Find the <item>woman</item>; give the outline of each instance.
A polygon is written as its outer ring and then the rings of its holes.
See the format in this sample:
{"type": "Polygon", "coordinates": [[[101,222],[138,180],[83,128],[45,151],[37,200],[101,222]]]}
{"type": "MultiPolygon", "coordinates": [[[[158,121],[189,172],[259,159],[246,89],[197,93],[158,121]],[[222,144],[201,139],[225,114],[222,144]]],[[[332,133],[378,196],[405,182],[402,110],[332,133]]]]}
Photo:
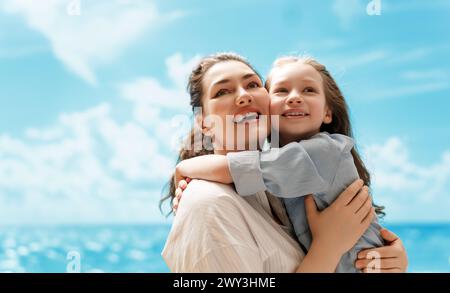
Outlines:
{"type": "MultiPolygon", "coordinates": [[[[352,247],[368,227],[368,221],[361,223],[360,216],[373,218],[374,215],[365,209],[360,209],[369,196],[361,181],[356,181],[347,188],[331,206],[321,212],[317,211],[313,201],[307,200],[306,207],[313,238],[312,244],[306,256],[292,236],[292,230],[281,202],[268,194],[261,192],[252,196],[243,198],[237,195],[232,186],[195,179],[184,192],[183,203],[179,208],[162,254],[170,269],[176,272],[333,272],[346,249],[352,247]]],[[[181,151],[179,160],[208,153],[224,154],[237,150],[236,142],[238,137],[237,125],[235,119],[226,119],[227,114],[238,118],[241,113],[255,112],[261,115],[268,115],[269,97],[258,74],[245,60],[235,54],[219,54],[204,58],[191,74],[189,85],[192,107],[201,107],[207,117],[216,117],[211,121],[201,121],[202,132],[211,138],[213,145],[213,150],[202,149],[196,152],[192,147],[181,151]],[[220,87],[224,84],[233,89],[233,99],[220,99],[220,87]],[[217,123],[223,123],[225,127],[217,127],[217,123]]],[[[381,268],[396,268],[396,271],[405,271],[407,260],[401,241],[390,233],[384,230],[385,240],[392,241],[391,245],[376,249],[381,255],[381,268]]],[[[246,123],[244,143],[247,150],[251,145],[260,145],[267,132],[267,124],[259,120],[255,123],[246,123]],[[252,136],[248,133],[258,133],[258,136],[252,136]]],[[[356,265],[363,269],[369,265],[369,260],[360,260],[356,265]]],[[[190,142],[194,143],[195,132],[192,130],[190,142]]],[[[175,187],[172,183],[170,196],[173,196],[175,187]]]]}

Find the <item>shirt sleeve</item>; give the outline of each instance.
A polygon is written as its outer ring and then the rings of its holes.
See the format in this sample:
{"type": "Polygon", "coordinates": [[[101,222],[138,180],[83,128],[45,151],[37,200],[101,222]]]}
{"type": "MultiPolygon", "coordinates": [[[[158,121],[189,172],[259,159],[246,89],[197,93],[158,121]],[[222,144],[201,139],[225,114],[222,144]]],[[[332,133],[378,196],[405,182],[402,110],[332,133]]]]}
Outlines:
{"type": "Polygon", "coordinates": [[[320,133],[309,139],[291,143],[281,148],[274,148],[264,152],[239,152],[227,154],[230,171],[236,187],[237,192],[241,195],[250,195],[266,189],[278,197],[291,198],[326,191],[333,182],[341,159],[346,154],[350,152],[353,147],[353,140],[345,135],[337,134],[320,133]]]}
{"type": "Polygon", "coordinates": [[[263,191],[266,190],[265,181],[264,183],[262,170],[260,168],[260,151],[243,151],[241,152],[232,152],[227,154],[227,159],[229,168],[237,193],[242,196],[246,196],[255,194],[259,191],[263,191]]]}

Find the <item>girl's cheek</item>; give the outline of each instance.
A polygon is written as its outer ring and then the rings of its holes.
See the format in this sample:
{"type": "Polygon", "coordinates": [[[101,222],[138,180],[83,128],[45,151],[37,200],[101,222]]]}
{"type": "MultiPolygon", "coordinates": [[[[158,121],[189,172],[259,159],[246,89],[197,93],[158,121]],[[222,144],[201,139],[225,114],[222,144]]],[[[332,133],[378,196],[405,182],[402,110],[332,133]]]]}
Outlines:
{"type": "Polygon", "coordinates": [[[279,103],[273,102],[273,100],[270,100],[270,115],[279,115],[281,114],[280,111],[279,103]]]}
{"type": "Polygon", "coordinates": [[[280,107],[280,102],[275,99],[270,98],[270,114],[273,115],[278,115],[283,114],[281,112],[282,107],[280,107]]]}

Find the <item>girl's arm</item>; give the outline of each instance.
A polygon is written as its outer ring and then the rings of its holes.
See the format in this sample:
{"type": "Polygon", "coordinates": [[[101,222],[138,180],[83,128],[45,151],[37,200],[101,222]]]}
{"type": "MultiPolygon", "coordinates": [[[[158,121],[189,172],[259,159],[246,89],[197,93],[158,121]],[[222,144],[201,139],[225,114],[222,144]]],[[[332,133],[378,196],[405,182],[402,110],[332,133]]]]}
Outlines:
{"type": "Polygon", "coordinates": [[[260,191],[268,190],[274,195],[287,198],[326,191],[335,177],[341,158],[344,153],[350,154],[353,144],[350,138],[340,135],[320,134],[310,139],[299,142],[293,142],[281,148],[274,148],[267,152],[251,151],[234,152],[224,155],[204,155],[181,161],[176,168],[176,187],[180,180],[187,177],[212,181],[229,184],[234,182],[237,193],[244,196],[254,194],[260,191]]]}
{"type": "Polygon", "coordinates": [[[177,164],[176,169],[176,186],[178,185],[178,181],[184,178],[188,178],[201,179],[205,180],[214,181],[227,184],[232,183],[232,178],[229,170],[228,163],[226,156],[222,155],[204,155],[184,160],[177,164]]]}
{"type": "Polygon", "coordinates": [[[291,198],[309,194],[314,194],[326,191],[332,185],[338,171],[339,165],[345,160],[353,160],[350,152],[353,147],[353,140],[345,135],[320,133],[313,137],[299,142],[292,142],[280,148],[273,148],[268,151],[260,152],[246,151],[226,154],[231,174],[237,192],[241,195],[251,195],[266,189],[277,197],[291,198]]]}

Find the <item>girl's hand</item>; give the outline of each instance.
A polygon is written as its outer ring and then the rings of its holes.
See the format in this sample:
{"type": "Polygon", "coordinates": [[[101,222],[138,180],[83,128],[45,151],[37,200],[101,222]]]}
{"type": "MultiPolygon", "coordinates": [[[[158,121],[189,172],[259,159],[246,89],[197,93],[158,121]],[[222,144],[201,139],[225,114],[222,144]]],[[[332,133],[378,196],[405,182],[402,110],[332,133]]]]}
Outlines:
{"type": "Polygon", "coordinates": [[[387,229],[384,228],[380,230],[381,235],[387,244],[386,246],[377,248],[369,249],[364,250],[359,252],[358,259],[355,264],[356,267],[364,272],[378,272],[372,268],[368,268],[368,265],[374,260],[366,257],[369,255],[378,255],[381,259],[379,272],[385,273],[397,273],[406,272],[408,264],[408,261],[406,251],[400,238],[396,235],[387,229]]]}
{"type": "Polygon", "coordinates": [[[372,206],[372,201],[368,191],[368,187],[363,185],[363,181],[359,179],[353,183],[328,207],[322,211],[318,211],[316,205],[312,196],[310,195],[305,198],[305,204],[307,216],[312,235],[312,246],[321,251],[328,253],[334,252],[341,256],[353,247],[359,239],[368,228],[375,215],[375,210],[372,206]]]}
{"type": "Polygon", "coordinates": [[[184,191],[191,180],[190,178],[184,178],[186,179],[181,179],[178,184],[175,193],[175,197],[173,201],[173,211],[175,215],[178,208],[179,203],[180,203],[183,191],[184,191]]]}

